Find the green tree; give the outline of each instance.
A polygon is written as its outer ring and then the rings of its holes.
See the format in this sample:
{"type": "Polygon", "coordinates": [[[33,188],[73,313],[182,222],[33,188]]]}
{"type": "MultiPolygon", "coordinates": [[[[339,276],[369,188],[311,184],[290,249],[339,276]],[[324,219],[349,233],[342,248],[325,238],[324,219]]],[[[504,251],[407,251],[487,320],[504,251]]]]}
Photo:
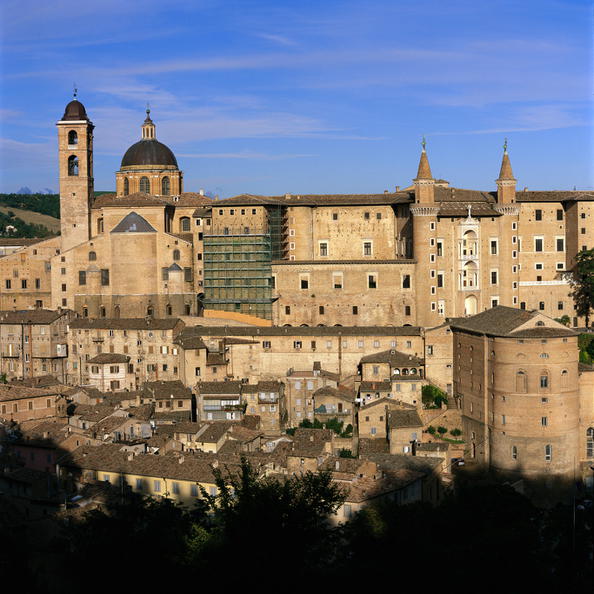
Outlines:
{"type": "Polygon", "coordinates": [[[589,327],[590,313],[594,306],[594,248],[587,250],[583,250],[578,253],[575,259],[575,264],[569,280],[572,289],[570,293],[573,299],[576,311],[579,316],[585,318],[586,327],[589,327]]]}
{"type": "Polygon", "coordinates": [[[455,437],[461,436],[462,432],[459,428],[455,428],[451,430],[450,429],[450,434],[455,437]]]}
{"type": "Polygon", "coordinates": [[[448,431],[446,427],[442,426],[438,426],[437,431],[439,434],[443,436],[448,431]]]}
{"type": "Polygon", "coordinates": [[[422,398],[423,404],[427,407],[440,407],[443,401],[443,403],[447,404],[447,394],[440,389],[436,386],[428,384],[422,387],[422,398]]]}
{"type": "Polygon", "coordinates": [[[212,513],[212,537],[208,540],[201,559],[202,567],[215,575],[220,571],[229,571],[229,559],[233,559],[233,569],[237,578],[243,580],[257,568],[266,568],[268,578],[277,572],[286,578],[286,563],[287,559],[304,570],[316,571],[328,566],[335,552],[338,541],[338,531],[327,522],[345,500],[343,490],[333,482],[329,472],[314,473],[310,472],[279,478],[259,475],[258,471],[244,459],[239,469],[233,470],[213,468],[218,494],[213,496],[203,490],[202,495],[212,513]]]}

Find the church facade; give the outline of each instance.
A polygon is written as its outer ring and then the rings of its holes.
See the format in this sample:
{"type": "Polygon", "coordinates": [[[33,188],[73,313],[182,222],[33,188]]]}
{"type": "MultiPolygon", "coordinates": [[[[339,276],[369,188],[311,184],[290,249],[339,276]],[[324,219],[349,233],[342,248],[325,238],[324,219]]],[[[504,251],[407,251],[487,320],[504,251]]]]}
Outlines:
{"type": "Polygon", "coordinates": [[[448,317],[470,316],[499,304],[539,312],[556,319],[568,315],[571,326],[579,326],[565,275],[579,250],[594,248],[594,194],[574,191],[518,191],[506,146],[494,191],[460,189],[433,177],[424,145],[417,174],[409,188],[364,195],[299,195],[263,196],[246,194],[218,201],[183,189],[183,174],[172,151],[156,139],[156,127],[147,111],[140,140],[126,151],[115,179],[116,193],[93,196],[93,125],[80,101],[72,100],[57,124],[62,236],[26,246],[0,259],[0,310],[40,307],[69,308],[88,318],[118,318],[198,316],[213,310],[238,319],[262,318],[275,325],[342,326],[405,325],[436,327],[448,317]]]}

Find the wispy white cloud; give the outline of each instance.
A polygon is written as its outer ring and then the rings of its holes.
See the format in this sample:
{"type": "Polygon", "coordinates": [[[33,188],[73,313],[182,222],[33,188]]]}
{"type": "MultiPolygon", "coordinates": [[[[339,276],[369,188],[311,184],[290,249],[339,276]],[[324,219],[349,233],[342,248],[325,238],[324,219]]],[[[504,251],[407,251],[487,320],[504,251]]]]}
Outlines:
{"type": "Polygon", "coordinates": [[[297,45],[295,41],[285,36],[277,34],[261,33],[257,33],[256,36],[280,45],[287,46],[293,46],[297,45]]]}
{"type": "Polygon", "coordinates": [[[180,153],[176,154],[177,157],[188,158],[213,159],[236,159],[259,160],[270,161],[290,159],[301,158],[310,158],[317,157],[320,155],[312,154],[271,154],[252,152],[240,152],[238,153],[180,153]]]}
{"type": "Polygon", "coordinates": [[[541,105],[517,108],[510,116],[502,118],[506,124],[497,127],[467,130],[442,132],[435,132],[430,135],[434,136],[455,135],[470,135],[504,133],[521,132],[534,132],[557,129],[587,126],[592,123],[576,113],[575,105],[565,105],[541,105]]]}

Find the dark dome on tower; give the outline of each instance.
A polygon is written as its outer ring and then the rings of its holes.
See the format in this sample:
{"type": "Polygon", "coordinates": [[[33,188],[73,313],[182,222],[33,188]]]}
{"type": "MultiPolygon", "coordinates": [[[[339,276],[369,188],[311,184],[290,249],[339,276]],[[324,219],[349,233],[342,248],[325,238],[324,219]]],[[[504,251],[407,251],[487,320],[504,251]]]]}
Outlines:
{"type": "Polygon", "coordinates": [[[154,139],[144,139],[130,146],[123,157],[121,164],[122,168],[126,167],[148,165],[171,166],[178,167],[176,159],[172,151],[164,144],[154,139]]]}
{"type": "Polygon", "coordinates": [[[62,121],[72,121],[89,120],[84,106],[81,102],[75,99],[68,103],[66,107],[65,112],[62,118],[62,121]]]}
{"type": "Polygon", "coordinates": [[[137,166],[158,166],[179,168],[176,159],[172,151],[164,144],[156,140],[156,128],[150,116],[150,110],[147,106],[146,117],[142,125],[142,139],[138,142],[132,145],[126,152],[121,163],[121,168],[137,166]]]}

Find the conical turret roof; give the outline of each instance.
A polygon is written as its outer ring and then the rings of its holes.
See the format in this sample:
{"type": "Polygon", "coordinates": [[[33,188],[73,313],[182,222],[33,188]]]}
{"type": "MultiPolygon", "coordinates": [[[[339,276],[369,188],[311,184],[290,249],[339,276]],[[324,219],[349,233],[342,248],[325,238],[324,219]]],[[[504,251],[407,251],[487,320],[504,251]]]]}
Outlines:
{"type": "Polygon", "coordinates": [[[513,173],[509,156],[507,149],[507,138],[504,144],[504,151],[498,180],[515,180],[513,173]]]}
{"type": "Polygon", "coordinates": [[[428,159],[427,154],[425,148],[423,148],[420,159],[416,179],[433,179],[428,159]]]}

